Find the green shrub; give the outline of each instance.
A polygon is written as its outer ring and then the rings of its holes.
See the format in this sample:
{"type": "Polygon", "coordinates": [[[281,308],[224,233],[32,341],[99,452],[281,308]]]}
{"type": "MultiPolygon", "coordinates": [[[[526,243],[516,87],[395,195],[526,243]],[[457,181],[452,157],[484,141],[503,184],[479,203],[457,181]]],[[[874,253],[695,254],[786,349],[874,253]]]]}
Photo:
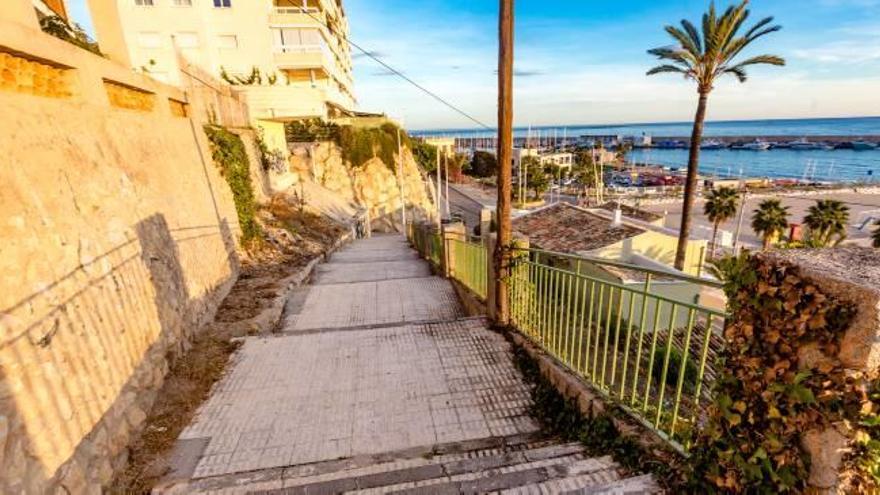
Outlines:
{"type": "MultiPolygon", "coordinates": [[[[665,381],[666,385],[673,388],[677,387],[679,376],[682,366],[683,358],[683,354],[678,348],[673,345],[669,355],[669,361],[666,379],[665,381]]],[[[692,358],[686,362],[683,389],[684,392],[690,392],[695,389],[699,374],[698,369],[692,358]]],[[[652,378],[656,384],[660,384],[668,346],[665,345],[657,349],[654,357],[652,371],[652,378]]]]}
{"type": "Polygon", "coordinates": [[[220,169],[232,192],[241,231],[241,244],[245,246],[260,237],[261,229],[256,220],[256,214],[257,206],[250,174],[250,168],[244,144],[240,137],[221,127],[213,126],[204,126],[205,132],[211,143],[212,157],[215,163],[220,169]]]}
{"type": "Polygon", "coordinates": [[[79,24],[70,24],[64,19],[56,15],[49,15],[40,19],[40,26],[42,31],[55,37],[89,51],[99,56],[103,56],[98,45],[84,30],[79,24]]]}

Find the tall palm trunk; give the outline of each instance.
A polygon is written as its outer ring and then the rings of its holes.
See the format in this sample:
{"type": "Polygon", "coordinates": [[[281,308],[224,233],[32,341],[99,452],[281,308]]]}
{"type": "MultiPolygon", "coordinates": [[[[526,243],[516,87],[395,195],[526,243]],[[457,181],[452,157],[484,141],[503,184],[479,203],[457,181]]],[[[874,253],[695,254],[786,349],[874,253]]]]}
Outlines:
{"type": "Polygon", "coordinates": [[[719,227],[719,223],[715,222],[713,225],[713,232],[711,244],[710,249],[711,257],[714,259],[716,255],[717,235],[719,227]]]}
{"type": "Polygon", "coordinates": [[[765,251],[769,250],[769,249],[771,245],[772,234],[768,233],[763,236],[762,241],[763,241],[762,246],[762,250],[765,251]]]}
{"type": "Polygon", "coordinates": [[[680,231],[675,261],[675,269],[684,270],[685,260],[692,220],[692,212],[697,188],[699,156],[703,132],[709,90],[700,89],[699,100],[694,122],[690,145],[687,177],[685,188],[680,231]]]}

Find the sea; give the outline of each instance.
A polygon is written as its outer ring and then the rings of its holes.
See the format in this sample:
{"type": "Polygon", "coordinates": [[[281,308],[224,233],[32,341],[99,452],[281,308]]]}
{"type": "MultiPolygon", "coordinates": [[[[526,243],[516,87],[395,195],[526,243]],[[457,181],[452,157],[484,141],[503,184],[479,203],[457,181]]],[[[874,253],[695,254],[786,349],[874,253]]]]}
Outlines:
{"type": "MultiPolygon", "coordinates": [[[[701,150],[700,170],[703,175],[722,177],[762,177],[794,179],[821,182],[880,182],[880,149],[864,151],[843,149],[831,150],[804,150],[776,149],[765,151],[723,150],[701,150]]],[[[747,136],[788,136],[797,137],[826,136],[880,136],[880,117],[860,117],[856,118],[832,118],[714,121],[705,122],[704,138],[747,136]]],[[[514,132],[516,137],[535,136],[539,133],[544,138],[553,137],[558,140],[583,136],[614,136],[637,137],[645,135],[660,137],[689,137],[692,126],[690,122],[584,125],[518,128],[514,132]]],[[[673,169],[686,167],[688,156],[687,149],[633,149],[627,160],[635,164],[661,165],[673,169]]],[[[447,129],[413,132],[420,136],[494,137],[494,131],[467,129],[447,129]]]]}

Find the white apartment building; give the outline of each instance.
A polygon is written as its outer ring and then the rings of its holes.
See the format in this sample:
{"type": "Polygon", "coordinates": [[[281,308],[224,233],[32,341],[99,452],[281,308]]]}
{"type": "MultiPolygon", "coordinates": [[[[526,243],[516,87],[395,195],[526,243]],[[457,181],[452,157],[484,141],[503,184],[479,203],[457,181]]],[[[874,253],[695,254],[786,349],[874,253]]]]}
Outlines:
{"type": "Polygon", "coordinates": [[[246,96],[252,117],[259,126],[276,134],[285,121],[303,118],[330,118],[350,114],[355,107],[350,47],[347,41],[349,26],[341,0],[115,0],[131,65],[165,82],[179,85],[181,78],[178,51],[188,60],[218,77],[223,77],[246,96]]]}

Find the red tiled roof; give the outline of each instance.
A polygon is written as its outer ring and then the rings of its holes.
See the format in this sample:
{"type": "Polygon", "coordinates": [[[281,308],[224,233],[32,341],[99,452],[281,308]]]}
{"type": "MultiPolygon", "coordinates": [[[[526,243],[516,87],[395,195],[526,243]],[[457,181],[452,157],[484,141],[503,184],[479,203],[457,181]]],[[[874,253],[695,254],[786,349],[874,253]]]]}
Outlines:
{"type": "Polygon", "coordinates": [[[612,226],[609,220],[585,210],[566,203],[558,203],[549,207],[540,209],[513,220],[513,230],[528,237],[532,247],[556,252],[573,253],[588,251],[604,247],[641,234],[644,230],[626,225],[612,226]]]}

